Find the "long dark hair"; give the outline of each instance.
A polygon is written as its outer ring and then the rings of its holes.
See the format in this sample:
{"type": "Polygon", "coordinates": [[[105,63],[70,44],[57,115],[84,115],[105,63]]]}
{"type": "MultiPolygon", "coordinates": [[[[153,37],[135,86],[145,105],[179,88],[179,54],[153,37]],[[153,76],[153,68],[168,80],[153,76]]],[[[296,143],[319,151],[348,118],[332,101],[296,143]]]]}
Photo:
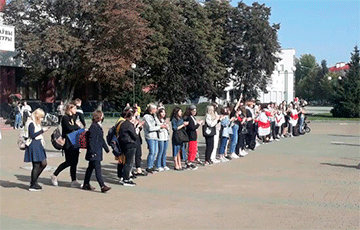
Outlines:
{"type": "Polygon", "coordinates": [[[179,106],[176,106],[173,110],[170,117],[170,121],[171,120],[175,119],[173,118],[180,119],[179,115],[178,114],[181,109],[179,106]]]}
{"type": "Polygon", "coordinates": [[[164,111],[165,111],[165,115],[164,119],[166,119],[166,112],[165,108],[160,108],[159,110],[158,108],[157,115],[157,116],[159,120],[162,119],[160,114],[164,111]]]}

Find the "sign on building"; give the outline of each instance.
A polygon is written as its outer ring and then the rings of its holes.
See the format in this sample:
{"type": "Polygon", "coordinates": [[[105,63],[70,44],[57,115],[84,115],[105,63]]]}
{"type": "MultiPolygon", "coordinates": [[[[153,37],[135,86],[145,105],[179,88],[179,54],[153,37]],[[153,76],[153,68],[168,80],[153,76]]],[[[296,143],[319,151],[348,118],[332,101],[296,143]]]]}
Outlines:
{"type": "Polygon", "coordinates": [[[0,25],[0,51],[15,51],[15,30],[13,26],[10,26],[0,25]]]}

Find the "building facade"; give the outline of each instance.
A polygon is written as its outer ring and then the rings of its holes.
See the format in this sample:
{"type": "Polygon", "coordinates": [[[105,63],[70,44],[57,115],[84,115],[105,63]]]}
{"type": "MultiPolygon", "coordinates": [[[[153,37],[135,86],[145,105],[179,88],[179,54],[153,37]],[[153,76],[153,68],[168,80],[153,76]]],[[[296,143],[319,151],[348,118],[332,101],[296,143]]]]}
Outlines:
{"type": "Polygon", "coordinates": [[[267,88],[267,93],[263,92],[260,92],[258,100],[264,103],[275,102],[279,104],[280,103],[285,100],[288,102],[294,100],[294,73],[296,69],[295,64],[295,56],[296,52],[295,49],[282,49],[279,55],[280,61],[276,64],[275,69],[271,76],[271,82],[267,88]]]}

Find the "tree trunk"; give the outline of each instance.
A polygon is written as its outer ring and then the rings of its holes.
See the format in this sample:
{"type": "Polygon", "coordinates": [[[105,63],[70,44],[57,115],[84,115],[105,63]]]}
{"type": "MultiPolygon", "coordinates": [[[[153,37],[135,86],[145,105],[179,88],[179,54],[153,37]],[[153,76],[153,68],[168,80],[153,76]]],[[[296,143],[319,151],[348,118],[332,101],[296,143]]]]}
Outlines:
{"type": "Polygon", "coordinates": [[[101,83],[99,81],[97,82],[98,90],[98,105],[97,110],[98,110],[102,111],[103,104],[102,91],[101,83]]]}

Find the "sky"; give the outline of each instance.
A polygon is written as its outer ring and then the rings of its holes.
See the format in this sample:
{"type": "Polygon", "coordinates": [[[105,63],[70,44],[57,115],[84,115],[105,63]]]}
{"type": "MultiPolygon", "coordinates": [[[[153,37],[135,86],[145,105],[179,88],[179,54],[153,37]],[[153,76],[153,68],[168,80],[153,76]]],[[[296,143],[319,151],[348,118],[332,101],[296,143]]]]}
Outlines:
{"type": "MultiPolygon", "coordinates": [[[[281,27],[278,33],[278,38],[282,48],[294,48],[296,51],[296,57],[300,58],[304,54],[309,54],[314,55],[318,64],[323,60],[327,60],[327,68],[334,66],[338,62],[350,62],[352,53],[356,44],[360,50],[360,1],[358,0],[302,0],[257,0],[258,3],[264,4],[268,7],[271,7],[271,12],[270,23],[280,23],[281,27]]],[[[256,1],[250,0],[242,0],[245,4],[250,5],[256,1]]],[[[239,0],[231,0],[231,6],[237,6],[239,0]]]]}

